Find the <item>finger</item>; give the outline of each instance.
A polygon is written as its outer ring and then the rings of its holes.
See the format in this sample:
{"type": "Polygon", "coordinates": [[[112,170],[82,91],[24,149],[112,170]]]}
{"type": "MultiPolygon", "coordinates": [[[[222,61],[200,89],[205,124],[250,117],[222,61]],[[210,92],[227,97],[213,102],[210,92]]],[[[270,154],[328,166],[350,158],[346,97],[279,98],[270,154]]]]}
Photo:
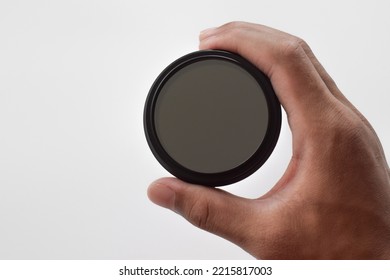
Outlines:
{"type": "MultiPolygon", "coordinates": [[[[298,39],[298,43],[305,53],[329,91],[334,97],[351,110],[364,122],[367,127],[375,133],[371,125],[366,119],[346,97],[342,93],[339,89],[334,81],[326,71],[316,57],[307,43],[302,40],[298,39]]],[[[285,33],[262,25],[248,23],[238,22],[226,24],[218,28],[210,28],[205,30],[201,32],[199,38],[201,42],[201,48],[207,48],[207,39],[218,35],[222,36],[224,33],[229,32],[229,29],[235,28],[239,28],[243,30],[248,30],[261,29],[264,34],[272,37],[273,36],[278,35],[276,36],[295,38],[294,36],[285,33]],[[202,44],[206,44],[205,46],[202,44]]]]}
{"type": "Polygon", "coordinates": [[[374,129],[367,119],[363,116],[357,108],[345,97],[336,84],[316,57],[309,46],[309,45],[302,41],[302,47],[309,58],[322,79],[328,88],[331,93],[343,104],[347,107],[360,118],[360,119],[373,134],[380,150],[381,155],[385,158],[384,150],[376,133],[374,129]]]}
{"type": "Polygon", "coordinates": [[[210,28],[205,30],[201,32],[199,37],[200,41],[205,40],[209,37],[228,31],[231,25],[236,26],[236,28],[248,29],[251,28],[262,28],[265,33],[272,36],[272,33],[279,33],[279,35],[285,37],[289,37],[298,39],[298,43],[302,48],[318,73],[321,78],[331,93],[342,103],[350,108],[361,117],[365,119],[352,103],[345,97],[339,89],[334,81],[322,65],[314,54],[309,46],[306,42],[291,35],[269,27],[262,25],[249,23],[237,22],[235,23],[229,23],[224,25],[219,28],[210,28]]]}
{"type": "Polygon", "coordinates": [[[203,32],[200,36],[200,49],[222,49],[238,53],[248,59],[267,75],[269,76],[280,101],[289,116],[300,116],[304,120],[310,120],[312,116],[317,116],[332,106],[325,106],[335,102],[332,94],[302,47],[300,39],[288,34],[264,26],[238,22],[240,23],[230,23],[218,28],[210,29],[203,32]]]}
{"type": "Polygon", "coordinates": [[[347,100],[346,99],[344,95],[343,95],[339,89],[334,81],[326,71],[322,65],[318,60],[314,54],[309,46],[309,45],[302,41],[302,47],[306,54],[309,58],[317,71],[322,79],[323,80],[330,91],[335,97],[341,101],[347,100]]]}
{"type": "Polygon", "coordinates": [[[302,47],[309,58],[322,79],[328,88],[331,93],[341,102],[346,106],[348,107],[354,112],[365,122],[367,122],[367,121],[363,116],[356,108],[342,93],[334,81],[330,76],[322,65],[318,60],[314,54],[309,46],[309,45],[302,41],[302,47]]]}
{"type": "Polygon", "coordinates": [[[215,27],[211,27],[213,28],[204,29],[206,30],[201,31],[199,35],[199,39],[200,41],[207,38],[207,37],[212,36],[216,31],[217,33],[217,28],[215,27]]]}
{"type": "Polygon", "coordinates": [[[181,215],[194,225],[198,227],[227,239],[240,246],[245,247],[245,243],[248,239],[247,232],[253,222],[253,210],[254,202],[250,200],[238,197],[224,191],[217,189],[194,185],[190,184],[174,178],[163,178],[151,184],[148,190],[148,195],[151,201],[161,206],[169,209],[181,215]]]}

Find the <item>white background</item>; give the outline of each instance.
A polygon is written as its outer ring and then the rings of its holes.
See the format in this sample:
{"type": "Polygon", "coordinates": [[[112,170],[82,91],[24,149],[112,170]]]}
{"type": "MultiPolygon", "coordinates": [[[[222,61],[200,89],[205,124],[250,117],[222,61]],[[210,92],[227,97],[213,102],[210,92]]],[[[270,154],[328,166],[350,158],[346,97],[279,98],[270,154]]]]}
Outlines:
{"type": "MultiPolygon", "coordinates": [[[[32,1],[0,0],[0,259],[247,259],[251,257],[233,244],[195,228],[180,217],[149,202],[146,195],[147,185],[156,178],[169,175],[155,160],[148,147],[144,136],[142,122],[144,101],[150,86],[161,70],[174,59],[198,49],[198,31],[234,20],[257,22],[303,37],[346,95],[372,123],[383,143],[387,156],[390,157],[389,106],[390,82],[390,22],[388,1],[206,1],[157,1],[103,0],[32,1]]],[[[282,174],[291,155],[291,137],[285,118],[281,135],[275,151],[265,165],[250,178],[224,189],[246,197],[256,197],[269,190],[282,174]]]]}

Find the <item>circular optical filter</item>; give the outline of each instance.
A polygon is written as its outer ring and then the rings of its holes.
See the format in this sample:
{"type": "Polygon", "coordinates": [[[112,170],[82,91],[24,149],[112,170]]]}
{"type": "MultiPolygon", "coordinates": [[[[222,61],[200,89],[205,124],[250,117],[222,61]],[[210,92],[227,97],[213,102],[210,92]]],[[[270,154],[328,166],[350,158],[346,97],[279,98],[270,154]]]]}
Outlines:
{"type": "Polygon", "coordinates": [[[144,127],[147,141],[154,155],[164,168],[177,177],[187,182],[209,186],[219,186],[231,184],[243,179],[250,175],[263,165],[272,152],[278,140],[281,124],[281,110],[280,105],[269,80],[260,70],[239,55],[229,52],[217,50],[196,51],[180,58],[168,66],[157,78],[151,88],[146,101],[144,113],[144,127]]]}

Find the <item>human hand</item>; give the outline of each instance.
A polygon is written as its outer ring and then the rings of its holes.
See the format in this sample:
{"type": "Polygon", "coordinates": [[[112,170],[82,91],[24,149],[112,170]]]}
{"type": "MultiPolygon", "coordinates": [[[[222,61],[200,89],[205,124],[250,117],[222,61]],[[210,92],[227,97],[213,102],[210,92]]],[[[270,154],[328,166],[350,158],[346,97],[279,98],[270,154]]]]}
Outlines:
{"type": "Polygon", "coordinates": [[[390,258],[390,173],[380,141],[369,123],[343,95],[315,57],[306,43],[300,39],[285,33],[260,25],[239,22],[235,22],[202,32],[200,36],[200,49],[221,49],[235,52],[249,60],[269,77],[276,93],[287,114],[292,134],[293,154],[287,170],[275,186],[263,196],[257,199],[248,199],[235,196],[222,190],[189,184],[174,178],[164,178],[152,183],[148,190],[148,196],[154,203],[177,212],[196,226],[230,240],[257,258],[270,259],[369,259],[390,258]]]}

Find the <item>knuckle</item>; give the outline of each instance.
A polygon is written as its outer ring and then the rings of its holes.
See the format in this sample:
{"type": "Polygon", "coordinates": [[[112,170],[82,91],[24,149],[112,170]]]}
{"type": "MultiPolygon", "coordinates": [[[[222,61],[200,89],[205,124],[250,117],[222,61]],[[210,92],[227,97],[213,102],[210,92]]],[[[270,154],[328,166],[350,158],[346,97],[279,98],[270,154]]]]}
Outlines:
{"type": "Polygon", "coordinates": [[[301,48],[305,50],[306,49],[310,49],[310,47],[308,43],[303,39],[299,37],[296,37],[295,35],[295,40],[297,40],[297,42],[301,47],[301,48]]]}
{"type": "Polygon", "coordinates": [[[304,48],[308,46],[305,41],[300,38],[293,36],[292,36],[282,41],[282,42],[280,46],[280,51],[283,58],[291,59],[292,58],[301,58],[303,53],[304,53],[304,48]]]}
{"type": "Polygon", "coordinates": [[[188,209],[187,213],[186,214],[187,218],[191,223],[200,228],[205,230],[209,230],[211,229],[210,216],[210,208],[211,210],[210,203],[206,200],[198,200],[193,203],[188,209]]]}
{"type": "Polygon", "coordinates": [[[366,127],[361,120],[356,117],[357,118],[350,118],[345,121],[344,125],[340,129],[340,130],[344,128],[345,134],[344,133],[345,141],[352,148],[364,147],[366,146],[365,139],[370,139],[370,137],[368,131],[366,127]]]}
{"type": "Polygon", "coordinates": [[[240,21],[233,21],[229,22],[223,25],[222,27],[228,29],[238,29],[242,28],[245,24],[244,22],[240,21]]]}
{"type": "Polygon", "coordinates": [[[372,134],[369,129],[359,117],[353,113],[343,110],[340,112],[338,112],[331,117],[328,127],[327,131],[323,131],[329,135],[324,139],[330,139],[330,143],[332,144],[333,150],[343,150],[347,148],[350,152],[350,154],[355,156],[359,154],[363,155],[367,153],[367,149],[371,146],[370,143],[373,139],[372,134]]]}
{"type": "Polygon", "coordinates": [[[353,113],[348,112],[345,109],[340,112],[337,113],[333,116],[331,128],[335,131],[341,133],[346,139],[348,141],[352,140],[360,137],[358,136],[365,132],[365,127],[361,119],[353,113]]]}
{"type": "Polygon", "coordinates": [[[247,27],[247,23],[239,21],[232,21],[234,22],[230,22],[222,26],[221,30],[225,35],[227,34],[232,37],[236,37],[241,35],[242,33],[247,27]]]}

